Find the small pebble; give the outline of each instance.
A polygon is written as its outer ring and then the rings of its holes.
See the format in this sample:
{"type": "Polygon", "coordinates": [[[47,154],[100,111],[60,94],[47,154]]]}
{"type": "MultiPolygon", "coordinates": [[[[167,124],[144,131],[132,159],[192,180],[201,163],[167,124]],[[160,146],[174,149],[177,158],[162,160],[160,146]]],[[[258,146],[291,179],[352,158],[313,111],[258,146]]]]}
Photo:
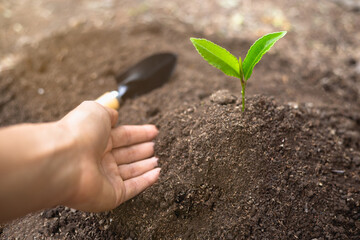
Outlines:
{"type": "Polygon", "coordinates": [[[299,106],[298,103],[294,102],[288,102],[288,106],[292,107],[290,108],[298,109],[299,106]]]}
{"type": "Polygon", "coordinates": [[[227,90],[221,90],[214,93],[210,96],[210,100],[215,103],[217,103],[221,105],[225,105],[233,103],[237,102],[235,101],[238,99],[227,90]]]}
{"type": "Polygon", "coordinates": [[[12,16],[12,11],[11,11],[7,9],[5,9],[3,14],[4,18],[11,18],[12,16]]]}
{"type": "Polygon", "coordinates": [[[360,157],[359,156],[355,156],[353,160],[353,161],[355,165],[355,166],[359,167],[360,165],[360,157]]]}
{"type": "Polygon", "coordinates": [[[22,31],[23,30],[23,26],[21,24],[18,23],[14,24],[13,29],[13,30],[18,33],[22,31]]]}
{"type": "Polygon", "coordinates": [[[331,169],[332,173],[340,174],[344,174],[345,172],[345,170],[332,170],[331,169]]]}
{"type": "Polygon", "coordinates": [[[359,220],[355,222],[355,224],[356,228],[360,229],[360,220],[359,220]]]}
{"type": "Polygon", "coordinates": [[[45,92],[46,91],[42,88],[39,88],[37,91],[39,95],[43,95],[45,92]]]}

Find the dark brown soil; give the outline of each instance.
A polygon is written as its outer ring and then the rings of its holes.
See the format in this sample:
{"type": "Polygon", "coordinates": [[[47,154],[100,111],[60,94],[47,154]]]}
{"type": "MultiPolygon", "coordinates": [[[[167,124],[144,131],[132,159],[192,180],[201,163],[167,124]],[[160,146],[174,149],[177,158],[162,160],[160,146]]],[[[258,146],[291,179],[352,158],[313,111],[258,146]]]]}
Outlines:
{"type": "Polygon", "coordinates": [[[355,239],[359,237],[360,229],[356,227],[359,219],[359,172],[360,156],[359,147],[360,115],[333,109],[316,109],[303,106],[296,108],[276,104],[271,98],[255,97],[250,99],[245,113],[241,113],[241,102],[237,101],[233,103],[223,105],[227,98],[229,103],[235,98],[225,91],[216,93],[212,96],[194,104],[187,105],[170,112],[154,117],[152,121],[160,126],[161,133],[156,143],[158,155],[162,161],[162,177],[159,183],[137,198],[121,206],[115,211],[117,232],[123,233],[124,238],[132,234],[141,239],[178,239],[247,239],[251,237],[261,239],[311,239],[316,238],[355,239]],[[228,95],[219,101],[214,95],[228,95]]]}
{"type": "MultiPolygon", "coordinates": [[[[156,141],[156,153],[160,158],[162,170],[160,181],[142,194],[113,211],[101,214],[90,214],[63,207],[58,207],[30,215],[0,227],[0,239],[31,238],[44,239],[50,237],[56,239],[326,239],[360,239],[360,76],[359,71],[360,57],[356,52],[342,51],[349,46],[356,46],[357,42],[352,32],[360,27],[355,24],[360,18],[354,13],[331,5],[332,23],[336,33],[329,34],[325,28],[318,29],[309,23],[308,35],[300,35],[292,30],[257,66],[248,86],[246,112],[241,112],[239,96],[241,87],[237,80],[226,77],[219,71],[207,65],[196,53],[188,40],[189,36],[202,36],[189,26],[153,23],[128,25],[119,29],[86,29],[79,27],[47,38],[38,44],[23,50],[25,57],[15,68],[0,74],[0,126],[24,122],[55,121],[83,100],[94,99],[105,91],[116,88],[114,76],[147,55],[161,51],[175,51],[179,58],[178,67],[170,82],[148,94],[126,102],[120,111],[120,124],[154,123],[162,130],[156,141]],[[351,14],[343,24],[336,22],[345,14],[351,14]],[[230,89],[230,91],[216,92],[220,89],[230,89]],[[312,30],[319,32],[311,37],[312,30]]],[[[224,39],[217,36],[206,37],[243,56],[254,39],[224,39]]]]}

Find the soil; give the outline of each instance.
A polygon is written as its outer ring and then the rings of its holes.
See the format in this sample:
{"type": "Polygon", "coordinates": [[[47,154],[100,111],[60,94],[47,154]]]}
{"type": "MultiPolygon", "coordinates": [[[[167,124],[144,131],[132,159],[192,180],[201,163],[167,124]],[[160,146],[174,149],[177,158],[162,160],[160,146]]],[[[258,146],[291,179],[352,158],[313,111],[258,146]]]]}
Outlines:
{"type": "MultiPolygon", "coordinates": [[[[296,6],[301,13],[291,15],[293,28],[256,67],[247,87],[246,111],[241,113],[240,83],[207,65],[196,52],[188,39],[192,36],[205,36],[204,32],[184,22],[162,21],[127,23],[119,28],[89,28],[80,24],[21,49],[22,59],[11,69],[0,72],[0,127],[23,122],[40,122],[57,120],[82,101],[95,98],[105,92],[116,88],[114,76],[153,52],[170,51],[178,53],[178,66],[171,80],[162,87],[138,98],[126,101],[120,111],[119,124],[133,124],[154,123],[161,129],[155,145],[162,169],[160,180],[151,188],[111,212],[91,214],[60,206],[29,215],[0,227],[0,239],[50,238],[55,239],[354,239],[360,239],[360,62],[359,48],[360,14],[348,5],[330,3],[314,3],[296,6]]],[[[251,35],[224,38],[214,31],[205,37],[242,56],[256,37],[251,35]]],[[[288,1],[273,1],[290,8],[288,1]]]]}
{"type": "Polygon", "coordinates": [[[359,168],[360,152],[356,150],[359,146],[359,126],[360,115],[338,110],[322,110],[301,106],[295,108],[276,104],[271,98],[259,97],[249,98],[246,113],[241,113],[241,102],[227,91],[220,91],[196,104],[190,104],[179,108],[175,111],[154,117],[152,121],[160,126],[161,133],[156,143],[156,151],[162,162],[162,177],[158,184],[137,198],[119,207],[114,213],[117,232],[123,233],[124,238],[132,234],[143,239],[181,239],[247,239],[252,237],[262,239],[311,239],[315,238],[356,239],[360,233],[356,225],[359,218],[359,168]]]}

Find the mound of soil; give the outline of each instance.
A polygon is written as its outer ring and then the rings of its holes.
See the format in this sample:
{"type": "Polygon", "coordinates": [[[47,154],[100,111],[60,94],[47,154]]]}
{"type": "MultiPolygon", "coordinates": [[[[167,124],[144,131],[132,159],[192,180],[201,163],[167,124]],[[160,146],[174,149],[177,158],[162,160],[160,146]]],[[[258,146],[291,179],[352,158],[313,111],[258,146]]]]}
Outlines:
{"type": "Polygon", "coordinates": [[[271,99],[259,96],[249,99],[245,113],[241,112],[241,102],[227,91],[220,91],[196,104],[181,107],[171,112],[155,116],[152,121],[162,130],[156,142],[156,153],[161,158],[162,172],[160,181],[145,193],[118,208],[114,214],[116,231],[125,239],[129,237],[136,239],[211,239],[247,239],[252,237],[262,239],[309,239],[325,237],[331,239],[356,239],[360,235],[359,220],[360,200],[359,196],[360,182],[359,172],[360,160],[359,143],[360,115],[328,109],[315,109],[304,106],[294,108],[289,106],[278,105],[271,99]]]}

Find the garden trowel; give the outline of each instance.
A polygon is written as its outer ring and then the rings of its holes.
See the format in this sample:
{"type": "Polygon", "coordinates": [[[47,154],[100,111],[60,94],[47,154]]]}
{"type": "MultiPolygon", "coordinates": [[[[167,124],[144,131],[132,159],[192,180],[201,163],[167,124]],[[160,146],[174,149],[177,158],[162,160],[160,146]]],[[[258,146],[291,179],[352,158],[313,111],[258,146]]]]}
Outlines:
{"type": "Polygon", "coordinates": [[[169,53],[158,53],[150,56],[144,59],[120,75],[116,76],[116,80],[118,84],[118,90],[114,91],[108,92],[99,97],[96,101],[104,106],[115,109],[119,109],[121,103],[125,100],[131,98],[150,92],[150,91],[163,85],[170,77],[175,67],[177,58],[175,54],[169,53]]]}

